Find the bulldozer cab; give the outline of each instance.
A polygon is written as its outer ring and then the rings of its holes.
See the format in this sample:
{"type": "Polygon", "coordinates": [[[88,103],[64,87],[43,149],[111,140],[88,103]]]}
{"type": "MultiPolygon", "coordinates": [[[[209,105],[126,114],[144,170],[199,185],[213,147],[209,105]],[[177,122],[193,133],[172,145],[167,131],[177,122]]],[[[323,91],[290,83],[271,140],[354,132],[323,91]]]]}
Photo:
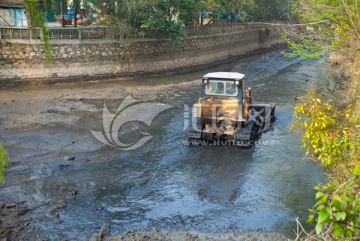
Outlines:
{"type": "Polygon", "coordinates": [[[236,121],[244,121],[247,117],[247,109],[243,106],[247,107],[249,101],[246,99],[247,93],[245,89],[245,75],[235,72],[216,72],[212,73],[209,73],[203,76],[202,80],[203,86],[203,95],[200,102],[202,109],[202,118],[209,121],[215,118],[228,117],[226,118],[236,119],[236,121]]]}
{"type": "Polygon", "coordinates": [[[243,99],[243,94],[245,91],[245,75],[239,73],[233,72],[217,72],[213,73],[209,73],[204,75],[202,81],[204,85],[204,91],[203,95],[206,96],[229,97],[233,99],[239,99],[239,100],[243,99]]]}

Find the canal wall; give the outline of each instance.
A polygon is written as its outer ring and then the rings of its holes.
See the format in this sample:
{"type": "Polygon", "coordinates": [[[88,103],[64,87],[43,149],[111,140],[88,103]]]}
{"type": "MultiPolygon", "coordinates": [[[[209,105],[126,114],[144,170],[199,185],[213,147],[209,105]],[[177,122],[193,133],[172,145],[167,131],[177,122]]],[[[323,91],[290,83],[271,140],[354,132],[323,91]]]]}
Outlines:
{"type": "Polygon", "coordinates": [[[142,39],[132,41],[125,43],[114,40],[100,39],[51,39],[52,60],[50,63],[45,60],[44,48],[40,40],[34,39],[1,39],[0,62],[0,80],[3,86],[10,80],[18,80],[22,81],[40,79],[45,79],[51,82],[63,79],[93,79],[105,76],[127,76],[169,71],[174,72],[185,69],[190,71],[201,66],[222,62],[248,54],[256,51],[268,49],[280,44],[284,44],[284,40],[280,38],[277,27],[256,27],[230,32],[191,36],[179,43],[166,40],[142,39]]]}

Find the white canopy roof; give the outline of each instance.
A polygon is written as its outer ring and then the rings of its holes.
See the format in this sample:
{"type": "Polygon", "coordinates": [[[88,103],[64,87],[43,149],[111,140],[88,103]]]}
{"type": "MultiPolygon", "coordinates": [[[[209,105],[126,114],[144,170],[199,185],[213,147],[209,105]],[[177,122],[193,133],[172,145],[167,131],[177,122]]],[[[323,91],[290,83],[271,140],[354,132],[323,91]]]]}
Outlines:
{"type": "Polygon", "coordinates": [[[244,78],[245,76],[246,75],[236,72],[213,72],[212,73],[208,73],[202,77],[205,78],[211,78],[228,79],[235,79],[240,80],[244,78]]]}

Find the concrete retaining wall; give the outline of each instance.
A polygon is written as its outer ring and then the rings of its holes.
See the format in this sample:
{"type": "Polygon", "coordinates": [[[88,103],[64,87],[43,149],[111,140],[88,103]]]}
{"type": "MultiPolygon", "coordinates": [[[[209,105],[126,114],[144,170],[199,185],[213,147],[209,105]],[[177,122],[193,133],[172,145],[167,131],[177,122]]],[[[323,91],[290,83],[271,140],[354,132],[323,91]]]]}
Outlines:
{"type": "Polygon", "coordinates": [[[44,49],[40,40],[1,40],[0,61],[0,80],[15,79],[27,80],[32,79],[48,79],[82,77],[93,78],[105,75],[129,75],[181,69],[186,68],[190,70],[195,66],[210,64],[248,53],[256,50],[270,48],[275,45],[285,43],[280,37],[276,28],[263,28],[203,36],[193,36],[179,43],[164,40],[144,39],[137,40],[127,45],[108,40],[50,40],[53,58],[51,63],[46,62],[44,55],[44,49]]]}

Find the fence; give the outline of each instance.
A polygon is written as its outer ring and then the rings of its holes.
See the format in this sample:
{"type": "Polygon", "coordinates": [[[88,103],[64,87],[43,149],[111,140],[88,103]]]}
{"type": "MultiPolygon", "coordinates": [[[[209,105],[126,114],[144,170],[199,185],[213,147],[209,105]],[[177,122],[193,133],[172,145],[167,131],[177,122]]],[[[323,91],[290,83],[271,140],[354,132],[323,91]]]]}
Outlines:
{"type": "MultiPolygon", "coordinates": [[[[48,35],[49,39],[100,39],[111,38],[111,32],[109,28],[102,27],[88,28],[81,28],[68,27],[64,28],[48,28],[48,35]]],[[[0,39],[41,39],[41,32],[39,28],[30,28],[12,27],[14,28],[6,27],[0,27],[0,39]]]]}
{"type": "Polygon", "coordinates": [[[230,24],[216,25],[192,26],[188,26],[184,28],[184,29],[188,36],[199,35],[205,35],[210,34],[223,33],[253,29],[259,29],[264,27],[265,26],[261,23],[238,23],[234,24],[230,24]]]}
{"type": "MultiPolygon", "coordinates": [[[[48,33],[49,39],[118,39],[121,37],[115,34],[110,28],[106,27],[90,26],[92,27],[77,27],[79,28],[71,27],[60,28],[58,27],[54,28],[49,28],[48,33]]],[[[199,26],[188,26],[184,28],[184,29],[188,36],[202,35],[231,32],[235,31],[239,31],[249,29],[263,28],[265,26],[261,23],[239,23],[237,24],[226,24],[218,26],[209,25],[199,26]]],[[[41,39],[41,32],[39,28],[6,27],[0,27],[0,39],[41,39]]]]}

